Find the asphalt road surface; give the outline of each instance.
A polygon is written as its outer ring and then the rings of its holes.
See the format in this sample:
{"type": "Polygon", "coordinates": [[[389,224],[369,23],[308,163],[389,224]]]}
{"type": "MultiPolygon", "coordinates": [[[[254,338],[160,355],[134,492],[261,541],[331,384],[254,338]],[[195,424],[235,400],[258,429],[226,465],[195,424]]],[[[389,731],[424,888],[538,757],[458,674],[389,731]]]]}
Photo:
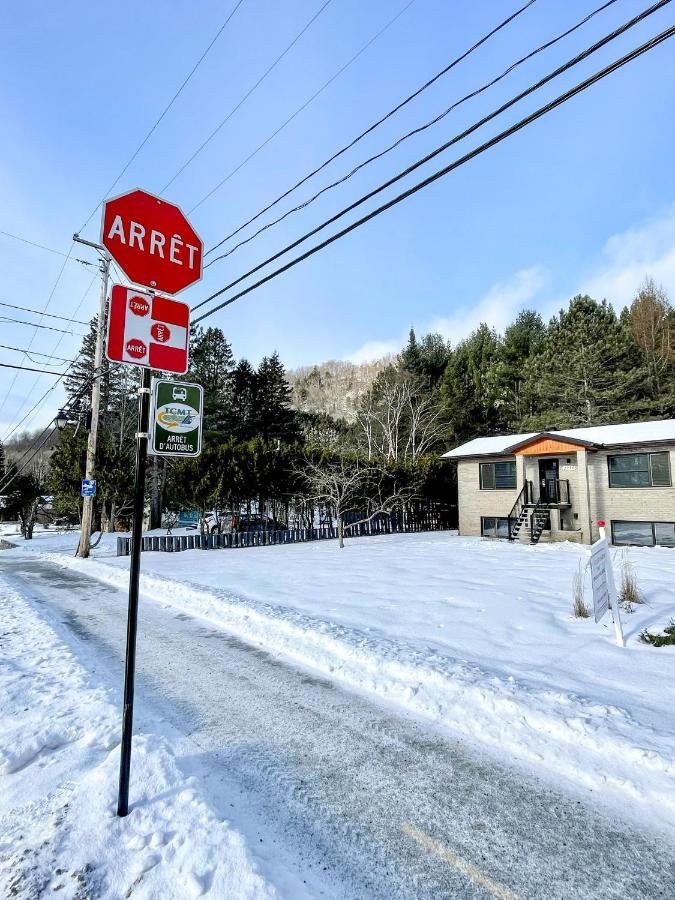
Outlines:
{"type": "MultiPolygon", "coordinates": [[[[269,861],[292,872],[291,900],[299,896],[298,884],[306,897],[357,898],[500,898],[585,898],[675,898],[675,850],[662,839],[556,791],[435,732],[415,720],[356,695],[236,639],[204,622],[142,597],[139,626],[136,727],[150,732],[160,720],[193,754],[178,752],[181,766],[203,779],[214,806],[244,832],[255,854],[269,861]]],[[[126,613],[126,594],[89,578],[43,561],[0,558],[0,570],[20,591],[67,627],[69,643],[92,673],[93,680],[121,691],[126,613]]]]}

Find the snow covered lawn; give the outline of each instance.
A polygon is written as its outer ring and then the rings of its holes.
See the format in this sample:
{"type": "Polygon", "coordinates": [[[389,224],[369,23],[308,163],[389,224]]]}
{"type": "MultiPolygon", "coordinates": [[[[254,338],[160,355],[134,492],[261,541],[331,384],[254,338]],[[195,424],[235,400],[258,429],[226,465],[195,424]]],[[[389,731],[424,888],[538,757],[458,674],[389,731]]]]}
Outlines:
{"type": "MultiPolygon", "coordinates": [[[[627,648],[617,648],[610,617],[600,624],[572,617],[572,580],[579,563],[587,564],[589,548],[568,544],[530,546],[432,533],[352,539],[342,552],[334,541],[254,549],[143,554],[142,590],[145,596],[206,618],[242,638],[408,710],[499,753],[621,806],[623,810],[675,828],[675,648],[651,648],[638,639],[642,628],[661,629],[675,614],[675,552],[661,548],[629,550],[646,602],[624,618],[627,648]]],[[[99,546],[94,559],[83,561],[57,552],[52,558],[125,588],[129,558],[115,558],[111,540],[99,546]]],[[[46,552],[51,543],[44,539],[31,549],[46,552]]]]}
{"type": "MultiPolygon", "coordinates": [[[[334,541],[251,549],[143,554],[141,587],[144,597],[203,617],[247,641],[424,718],[452,734],[477,742],[497,754],[620,807],[626,813],[675,831],[675,647],[651,648],[638,639],[643,627],[658,631],[675,616],[675,551],[659,548],[629,550],[646,603],[623,617],[628,647],[617,648],[610,617],[600,624],[572,617],[572,579],[579,565],[588,563],[589,549],[573,544],[531,546],[459,537],[451,532],[352,539],[342,552],[334,541]]],[[[114,537],[105,537],[90,561],[73,558],[77,534],[47,535],[6,553],[38,553],[126,590],[129,559],[114,557],[114,537]]],[[[591,601],[588,573],[585,582],[589,606],[591,601]]]]}
{"type": "Polygon", "coordinates": [[[257,873],[240,835],[215,815],[200,792],[199,783],[181,773],[166,739],[157,735],[134,738],[134,780],[139,792],[129,816],[124,821],[115,817],[119,750],[120,713],[103,690],[89,686],[87,674],[45,619],[0,576],[0,893],[2,897],[122,898],[193,898],[210,890],[218,897],[260,898],[277,896],[257,873]]]}

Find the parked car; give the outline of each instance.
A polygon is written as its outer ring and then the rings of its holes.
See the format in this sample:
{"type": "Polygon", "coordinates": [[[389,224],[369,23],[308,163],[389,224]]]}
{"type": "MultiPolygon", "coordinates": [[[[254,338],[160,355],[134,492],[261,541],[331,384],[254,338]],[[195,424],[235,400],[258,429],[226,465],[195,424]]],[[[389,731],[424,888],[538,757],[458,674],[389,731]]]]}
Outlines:
{"type": "Polygon", "coordinates": [[[222,521],[219,530],[223,533],[241,532],[286,530],[288,526],[268,516],[259,514],[236,514],[227,517],[222,521]]]}

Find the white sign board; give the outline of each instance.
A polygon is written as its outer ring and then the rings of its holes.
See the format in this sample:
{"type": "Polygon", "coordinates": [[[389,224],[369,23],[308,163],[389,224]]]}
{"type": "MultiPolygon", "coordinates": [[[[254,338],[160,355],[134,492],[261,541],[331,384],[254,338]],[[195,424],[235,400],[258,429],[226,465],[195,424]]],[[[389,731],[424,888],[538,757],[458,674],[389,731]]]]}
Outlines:
{"type": "Polygon", "coordinates": [[[609,546],[602,523],[600,530],[601,538],[591,546],[591,572],[595,621],[599,623],[610,607],[614,623],[617,645],[621,647],[625,646],[619,608],[619,604],[610,556],[609,546]]]}
{"type": "Polygon", "coordinates": [[[607,570],[609,550],[607,539],[602,539],[593,545],[591,551],[591,576],[593,596],[594,615],[596,623],[600,621],[608,611],[610,603],[609,586],[607,575],[607,570]]]}

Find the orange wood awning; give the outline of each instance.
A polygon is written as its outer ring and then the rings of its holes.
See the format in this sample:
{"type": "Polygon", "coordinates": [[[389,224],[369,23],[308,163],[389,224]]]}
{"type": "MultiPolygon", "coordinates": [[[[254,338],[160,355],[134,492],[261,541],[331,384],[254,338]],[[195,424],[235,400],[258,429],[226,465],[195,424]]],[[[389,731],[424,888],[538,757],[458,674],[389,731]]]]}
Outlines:
{"type": "Polygon", "coordinates": [[[539,438],[526,445],[520,447],[513,451],[516,456],[522,455],[526,456],[555,455],[576,453],[584,445],[573,444],[560,440],[548,438],[539,438]]]}

